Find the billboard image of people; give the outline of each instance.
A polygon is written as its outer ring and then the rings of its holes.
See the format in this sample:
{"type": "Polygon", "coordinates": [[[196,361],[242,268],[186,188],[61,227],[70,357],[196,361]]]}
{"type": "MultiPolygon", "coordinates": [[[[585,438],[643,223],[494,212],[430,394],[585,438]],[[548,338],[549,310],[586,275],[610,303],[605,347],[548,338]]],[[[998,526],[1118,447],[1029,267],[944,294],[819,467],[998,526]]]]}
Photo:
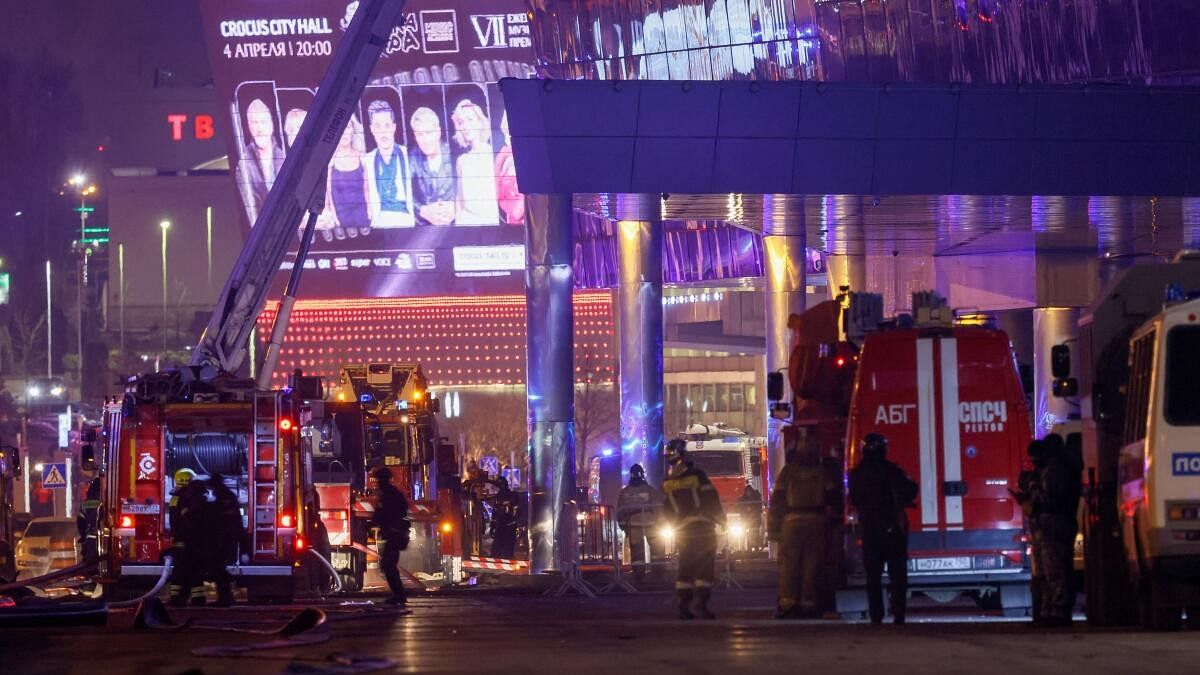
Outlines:
{"type": "MultiPolygon", "coordinates": [[[[356,111],[349,120],[327,170],[324,210],[319,215],[302,285],[304,297],[357,297],[520,292],[524,282],[524,202],[516,181],[506,115],[496,82],[502,77],[529,77],[533,72],[528,17],[520,0],[411,0],[406,6],[403,24],[394,29],[356,111]]],[[[270,0],[201,0],[217,91],[228,100],[231,166],[245,210],[247,231],[254,223],[311,106],[319,82],[359,3],[342,0],[313,0],[282,3],[270,0]]],[[[283,269],[295,265],[294,253],[288,254],[283,269]]]]}

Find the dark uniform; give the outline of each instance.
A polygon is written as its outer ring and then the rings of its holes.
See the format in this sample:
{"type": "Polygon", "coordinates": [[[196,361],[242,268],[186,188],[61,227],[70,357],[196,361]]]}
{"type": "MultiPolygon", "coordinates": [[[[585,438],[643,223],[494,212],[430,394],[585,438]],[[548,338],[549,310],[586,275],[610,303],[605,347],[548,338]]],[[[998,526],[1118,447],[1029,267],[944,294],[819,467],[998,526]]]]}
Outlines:
{"type": "Polygon", "coordinates": [[[213,499],[206,502],[202,517],[203,527],[203,539],[202,550],[204,558],[203,578],[214,583],[217,589],[218,606],[232,605],[231,579],[225,566],[236,563],[238,548],[245,535],[237,496],[225,485],[220,474],[214,474],[209,481],[209,489],[213,499]]]}
{"type": "Polygon", "coordinates": [[[1034,556],[1043,580],[1039,617],[1043,624],[1053,626],[1071,624],[1074,599],[1071,589],[1074,544],[1077,528],[1077,511],[1081,488],[1081,465],[1068,454],[1060,435],[1052,434],[1043,439],[1044,460],[1035,489],[1032,493],[1033,519],[1039,534],[1035,541],[1034,556]]]}
{"type": "Polygon", "coordinates": [[[676,439],[667,444],[667,453],[670,466],[667,479],[663,483],[665,498],[665,516],[675,527],[675,539],[678,555],[678,571],[676,584],[679,618],[688,619],[698,616],[708,619],[715,618],[707,606],[713,587],[717,547],[716,524],[725,525],[725,516],[717,491],[704,472],[687,462],[684,441],[676,439]]]}
{"type": "Polygon", "coordinates": [[[176,484],[180,486],[175,489],[170,507],[173,541],[174,562],[169,581],[170,603],[174,606],[184,606],[189,603],[195,606],[202,606],[206,602],[203,584],[203,568],[205,561],[203,555],[203,514],[207,506],[207,485],[202,481],[191,476],[184,484],[176,473],[176,484]]]}
{"type": "Polygon", "coordinates": [[[874,623],[881,623],[884,615],[882,592],[882,575],[885,565],[889,575],[889,588],[893,615],[896,623],[904,623],[907,592],[907,567],[908,521],[904,509],[914,501],[919,488],[898,466],[886,459],[887,441],[881,434],[871,433],[864,439],[863,458],[849,474],[849,498],[858,514],[862,537],[863,564],[865,569],[870,620],[874,623]]]}
{"type": "Polygon", "coordinates": [[[777,618],[815,617],[820,615],[818,588],[819,573],[825,565],[830,513],[837,491],[837,484],[830,480],[815,451],[796,455],[780,472],[770,501],[768,531],[772,541],[779,541],[779,593],[777,618]]]}
{"type": "Polygon", "coordinates": [[[102,483],[100,477],[95,477],[90,483],[76,520],[79,533],[82,557],[84,561],[92,561],[98,557],[98,530],[101,505],[102,505],[101,494],[102,483]]]}
{"type": "Polygon", "coordinates": [[[661,556],[658,533],[661,519],[661,507],[664,498],[662,493],[646,482],[644,469],[636,463],[630,469],[630,483],[622,489],[618,497],[616,516],[617,522],[625,535],[630,547],[630,555],[635,576],[640,577],[645,574],[646,565],[661,556]],[[647,556],[647,544],[650,550],[647,556]]]}
{"type": "Polygon", "coordinates": [[[376,506],[373,516],[367,525],[380,529],[378,539],[383,539],[380,566],[393,596],[389,600],[390,604],[406,605],[406,596],[398,566],[400,553],[407,548],[409,542],[410,526],[407,501],[404,494],[391,483],[392,477],[389,469],[382,467],[373,470],[371,476],[377,481],[376,506]]]}
{"type": "Polygon", "coordinates": [[[492,500],[492,522],[491,527],[493,540],[491,550],[492,557],[503,559],[512,559],[515,554],[518,527],[519,523],[519,505],[515,495],[511,490],[506,479],[500,477],[497,481],[499,492],[492,500]]]}

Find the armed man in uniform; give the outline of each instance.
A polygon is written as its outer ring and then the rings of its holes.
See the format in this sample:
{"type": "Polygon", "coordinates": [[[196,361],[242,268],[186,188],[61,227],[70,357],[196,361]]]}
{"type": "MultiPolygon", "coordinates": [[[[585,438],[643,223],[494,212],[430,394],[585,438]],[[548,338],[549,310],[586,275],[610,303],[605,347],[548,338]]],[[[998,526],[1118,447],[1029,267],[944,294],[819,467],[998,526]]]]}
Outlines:
{"type": "Polygon", "coordinates": [[[678,570],[676,586],[678,603],[678,614],[681,619],[703,618],[708,619],[716,618],[707,607],[712,592],[715,569],[717,546],[716,525],[725,525],[725,516],[717,491],[703,471],[694,467],[686,458],[686,443],[679,438],[667,443],[666,453],[669,466],[668,478],[662,483],[665,496],[665,515],[675,528],[675,538],[678,554],[678,570]]]}

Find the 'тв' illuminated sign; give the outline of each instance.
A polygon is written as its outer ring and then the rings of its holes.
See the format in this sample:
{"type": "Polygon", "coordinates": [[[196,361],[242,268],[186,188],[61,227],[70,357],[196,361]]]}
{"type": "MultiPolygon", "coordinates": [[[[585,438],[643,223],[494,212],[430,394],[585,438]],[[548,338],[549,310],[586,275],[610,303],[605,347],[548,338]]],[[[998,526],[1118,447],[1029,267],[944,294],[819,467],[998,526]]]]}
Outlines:
{"type": "Polygon", "coordinates": [[[214,120],[213,116],[206,114],[197,114],[193,116],[177,113],[171,113],[166,116],[167,123],[170,124],[172,141],[181,142],[187,133],[188,137],[197,140],[208,140],[213,139],[215,135],[214,120]]]}

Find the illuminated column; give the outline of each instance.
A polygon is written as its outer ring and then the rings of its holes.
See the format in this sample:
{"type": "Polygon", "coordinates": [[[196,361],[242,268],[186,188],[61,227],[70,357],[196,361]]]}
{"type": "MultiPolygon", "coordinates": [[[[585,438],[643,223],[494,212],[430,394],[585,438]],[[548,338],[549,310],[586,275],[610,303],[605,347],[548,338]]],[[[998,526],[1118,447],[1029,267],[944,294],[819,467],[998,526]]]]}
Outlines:
{"type": "Polygon", "coordinates": [[[1033,310],[1034,352],[1034,434],[1038,439],[1048,434],[1054,424],[1067,420],[1072,415],[1078,415],[1079,407],[1067,399],[1055,397],[1052,392],[1053,379],[1051,364],[1051,348],[1055,345],[1067,343],[1071,350],[1073,376],[1078,376],[1078,343],[1074,342],[1078,332],[1077,325],[1080,309],[1071,307],[1040,307],[1033,310]]]}
{"type": "Polygon", "coordinates": [[[827,251],[828,286],[831,296],[836,296],[843,285],[855,292],[865,292],[867,288],[864,219],[862,196],[825,196],[821,204],[822,224],[827,237],[827,251]]]}
{"type": "Polygon", "coordinates": [[[620,348],[619,384],[621,417],[622,467],[625,472],[635,463],[645,468],[647,480],[653,487],[661,486],[664,472],[663,367],[662,254],[663,242],[660,196],[654,195],[620,195],[618,210],[618,257],[619,275],[617,299],[618,337],[620,348]]]}
{"type": "MultiPolygon", "coordinates": [[[[789,315],[802,313],[805,309],[806,273],[806,244],[805,221],[802,196],[764,195],[763,236],[767,298],[765,305],[766,333],[766,373],[783,371],[785,375],[785,402],[791,403],[791,393],[786,381],[786,371],[792,347],[792,332],[788,325],[789,315]]],[[[768,441],[767,495],[784,463],[785,450],[783,446],[782,429],[786,422],[772,417],[763,395],[766,408],[768,441]]]]}
{"type": "Polygon", "coordinates": [[[574,532],[575,523],[564,517],[564,503],[573,499],[575,484],[574,437],[573,272],[573,242],[571,194],[526,196],[527,232],[527,394],[529,421],[528,429],[531,490],[530,521],[530,564],[532,573],[565,569],[564,564],[577,560],[574,532]]]}

